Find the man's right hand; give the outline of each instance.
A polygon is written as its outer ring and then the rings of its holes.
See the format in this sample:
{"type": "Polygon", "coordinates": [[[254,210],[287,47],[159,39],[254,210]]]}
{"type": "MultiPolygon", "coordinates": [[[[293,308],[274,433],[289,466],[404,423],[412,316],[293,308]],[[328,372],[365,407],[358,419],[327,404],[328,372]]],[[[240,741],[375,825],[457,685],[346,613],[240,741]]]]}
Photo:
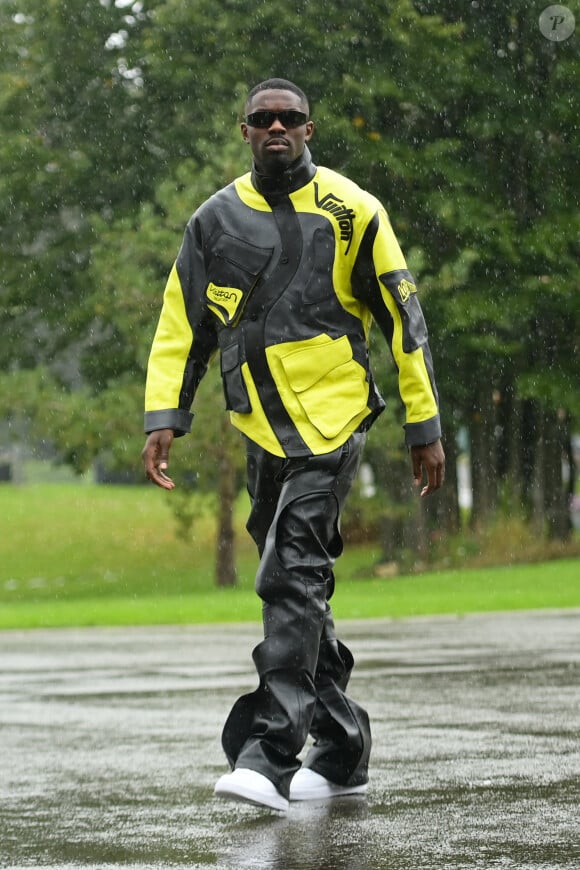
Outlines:
{"type": "Polygon", "coordinates": [[[160,487],[167,490],[172,490],[175,486],[173,480],[165,473],[168,467],[169,454],[174,437],[174,432],[170,429],[162,429],[151,432],[148,436],[143,450],[141,455],[145,467],[147,478],[160,487]]]}

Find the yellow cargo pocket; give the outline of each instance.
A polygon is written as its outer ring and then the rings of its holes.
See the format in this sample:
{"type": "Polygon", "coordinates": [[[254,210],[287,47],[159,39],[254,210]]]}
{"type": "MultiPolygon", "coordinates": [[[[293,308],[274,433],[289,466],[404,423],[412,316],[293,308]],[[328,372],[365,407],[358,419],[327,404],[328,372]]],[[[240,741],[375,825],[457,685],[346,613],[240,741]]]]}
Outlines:
{"type": "Polygon", "coordinates": [[[352,350],[347,335],[335,340],[323,334],[281,358],[281,363],[290,386],[296,396],[308,419],[325,438],[330,439],[335,437],[358,415],[367,407],[368,395],[368,386],[365,369],[353,359],[352,350]]]}

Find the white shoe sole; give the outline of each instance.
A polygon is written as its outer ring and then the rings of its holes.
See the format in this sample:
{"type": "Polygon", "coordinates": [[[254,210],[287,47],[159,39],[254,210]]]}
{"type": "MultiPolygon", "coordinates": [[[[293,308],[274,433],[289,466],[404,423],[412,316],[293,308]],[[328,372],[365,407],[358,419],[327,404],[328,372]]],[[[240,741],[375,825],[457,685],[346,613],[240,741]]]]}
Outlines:
{"type": "Polygon", "coordinates": [[[342,786],[331,782],[320,775],[308,769],[301,769],[295,776],[290,785],[290,801],[324,800],[352,795],[364,795],[368,788],[368,783],[355,786],[342,786]]]}
{"type": "Polygon", "coordinates": [[[268,782],[271,789],[264,790],[251,784],[235,780],[231,774],[226,774],[217,781],[214,790],[214,794],[219,797],[236,801],[240,801],[284,812],[289,809],[289,801],[277,792],[273,784],[268,782]]]}
{"type": "Polygon", "coordinates": [[[295,789],[290,791],[290,801],[324,800],[355,795],[365,795],[368,787],[365,783],[364,785],[353,787],[330,786],[313,789],[295,789]]]}

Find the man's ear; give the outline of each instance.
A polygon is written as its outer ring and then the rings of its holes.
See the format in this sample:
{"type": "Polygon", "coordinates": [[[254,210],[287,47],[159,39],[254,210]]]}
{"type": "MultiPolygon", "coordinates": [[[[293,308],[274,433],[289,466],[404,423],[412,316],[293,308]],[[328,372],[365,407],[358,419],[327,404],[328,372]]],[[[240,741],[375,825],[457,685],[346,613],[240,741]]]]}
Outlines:
{"type": "Polygon", "coordinates": [[[315,125],[313,121],[308,121],[306,125],[306,130],[305,141],[310,141],[313,135],[314,131],[315,125]]]}
{"type": "Polygon", "coordinates": [[[249,143],[249,139],[248,135],[247,124],[243,121],[240,125],[241,132],[243,138],[246,143],[249,143]]]}

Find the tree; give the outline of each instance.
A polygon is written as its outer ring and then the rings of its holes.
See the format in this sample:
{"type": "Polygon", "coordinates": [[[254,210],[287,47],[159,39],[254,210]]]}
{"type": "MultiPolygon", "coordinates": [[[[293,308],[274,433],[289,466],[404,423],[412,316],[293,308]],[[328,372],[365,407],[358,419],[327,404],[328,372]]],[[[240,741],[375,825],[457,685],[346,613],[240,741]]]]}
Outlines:
{"type": "MultiPolygon", "coordinates": [[[[433,286],[447,272],[450,277],[436,323],[462,372],[473,373],[473,395],[465,392],[466,378],[460,379],[458,401],[471,434],[476,517],[487,520],[497,504],[497,486],[502,477],[512,495],[512,506],[530,509],[527,472],[513,454],[516,444],[523,439],[536,481],[547,481],[543,466],[547,453],[546,428],[540,421],[548,417],[551,430],[560,416],[578,415],[578,358],[575,352],[580,322],[580,295],[578,291],[578,201],[574,166],[579,137],[573,105],[579,74],[577,43],[557,44],[544,39],[527,3],[517,2],[508,6],[475,4],[467,12],[464,4],[445,3],[445,14],[452,22],[464,22],[464,45],[468,62],[479,74],[463,82],[450,128],[459,147],[454,153],[462,171],[468,170],[470,177],[450,200],[448,191],[428,197],[446,235],[447,261],[432,278],[433,286]],[[529,402],[537,403],[537,422],[530,427],[529,402]]],[[[566,511],[566,493],[558,472],[556,490],[537,495],[534,509],[538,526],[565,537],[565,524],[550,519],[566,511]]],[[[560,459],[551,461],[552,473],[561,463],[561,447],[555,447],[560,459]]]]}
{"type": "Polygon", "coordinates": [[[0,73],[2,80],[0,218],[3,269],[0,323],[3,337],[0,362],[5,367],[32,367],[47,360],[64,377],[79,383],[71,369],[78,355],[79,341],[91,325],[81,318],[78,303],[88,285],[90,254],[94,240],[90,216],[126,213],[133,210],[135,202],[148,197],[158,158],[147,148],[146,117],[140,113],[140,87],[138,77],[122,58],[113,37],[139,30],[140,16],[105,2],[87,3],[83,0],[51,0],[47,2],[6,0],[0,6],[0,73]]]}
{"type": "MultiPolygon", "coordinates": [[[[574,171],[579,138],[574,103],[579,73],[577,40],[554,44],[543,38],[528,4],[466,4],[457,0],[364,0],[353,8],[351,3],[252,4],[247,0],[152,1],[147,8],[81,0],[5,0],[0,6],[0,200],[2,369],[4,405],[27,415],[39,438],[52,438],[63,458],[81,471],[103,450],[115,461],[138,463],[143,377],[163,284],[186,220],[202,199],[246,169],[248,156],[236,130],[248,85],[274,74],[295,79],[311,96],[318,129],[312,146],[316,161],[344,171],[384,201],[418,283],[432,333],[448,455],[452,456],[456,429],[466,426],[470,432],[477,523],[487,523],[507,492],[512,505],[526,510],[539,526],[562,536],[565,488],[550,488],[559,455],[579,417],[578,197],[574,171]]],[[[408,474],[398,403],[392,403],[384,439],[369,437],[369,450],[387,497],[388,482],[408,474]]],[[[451,487],[423,517],[411,500],[397,535],[407,541],[418,524],[456,528],[459,515],[451,487]]],[[[395,393],[390,364],[380,362],[386,393],[395,393]]]]}

